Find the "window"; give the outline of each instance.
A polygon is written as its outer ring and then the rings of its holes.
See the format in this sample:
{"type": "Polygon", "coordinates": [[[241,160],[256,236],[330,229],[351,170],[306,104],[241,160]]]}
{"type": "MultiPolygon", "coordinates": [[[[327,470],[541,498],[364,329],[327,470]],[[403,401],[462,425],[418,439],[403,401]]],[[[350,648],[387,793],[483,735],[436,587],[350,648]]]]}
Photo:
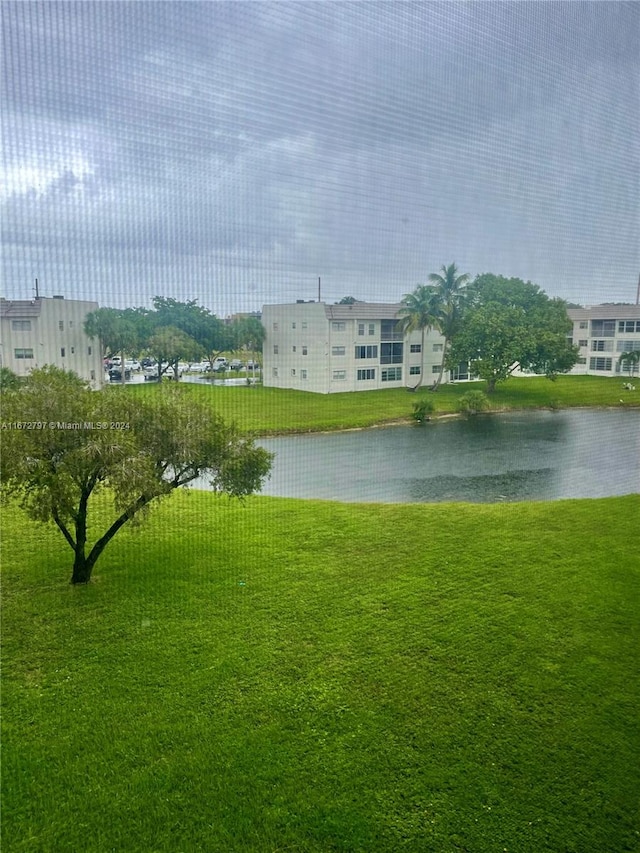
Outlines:
{"type": "Polygon", "coordinates": [[[420,353],[422,352],[422,348],[421,344],[411,344],[410,347],[410,352],[413,353],[420,353]]]}
{"type": "Polygon", "coordinates": [[[432,348],[433,352],[442,352],[443,350],[443,344],[441,343],[436,343],[438,344],[433,344],[432,348]]]}
{"type": "Polygon", "coordinates": [[[357,381],[370,380],[375,380],[375,369],[357,369],[357,381]]]}
{"type": "Polygon", "coordinates": [[[588,327],[588,322],[586,321],[580,321],[579,326],[580,329],[587,329],[588,327]]]}
{"type": "Polygon", "coordinates": [[[616,321],[614,320],[591,320],[591,333],[592,337],[612,337],[615,335],[616,321]]]}
{"type": "Polygon", "coordinates": [[[298,351],[296,350],[296,346],[294,344],[292,347],[292,352],[296,353],[294,352],[298,351]]]}
{"type": "Polygon", "coordinates": [[[91,356],[92,354],[92,348],[90,345],[88,348],[88,356],[91,356]]]}
{"type": "Polygon", "coordinates": [[[341,321],[335,321],[333,322],[332,323],[332,330],[336,332],[344,332],[346,328],[346,326],[345,322],[341,321]]]}
{"type": "Polygon", "coordinates": [[[381,341],[402,341],[403,337],[402,330],[398,321],[392,320],[383,320],[381,323],[381,341]]]}
{"type": "Polygon", "coordinates": [[[579,339],[578,342],[578,346],[583,347],[589,346],[588,345],[588,339],[579,339]]]}
{"type": "Polygon", "coordinates": [[[294,368],[291,369],[291,374],[292,376],[296,376],[296,369],[294,368]]]}
{"type": "Polygon", "coordinates": [[[396,368],[387,368],[381,370],[381,378],[382,382],[391,381],[398,381],[402,379],[402,370],[401,366],[396,368]]]}
{"type": "Polygon", "coordinates": [[[301,328],[304,330],[308,329],[307,328],[307,323],[305,320],[303,323],[302,321],[301,328]]]}
{"type": "Polygon", "coordinates": [[[90,378],[91,380],[95,380],[95,370],[91,370],[90,373],[90,378]]]}
{"type": "Polygon", "coordinates": [[[577,365],[578,364],[586,365],[587,361],[587,358],[585,357],[579,357],[577,361],[577,365]]]}
{"type": "Polygon", "coordinates": [[[440,365],[434,365],[436,364],[432,365],[431,370],[432,373],[439,373],[440,369],[440,365]]]}
{"type": "Polygon", "coordinates": [[[393,364],[402,363],[403,359],[403,343],[383,343],[381,346],[381,356],[380,358],[381,364],[393,364]]]}
{"type": "Polygon", "coordinates": [[[72,345],[71,350],[71,354],[75,354],[75,349],[72,345]]]}
{"type": "Polygon", "coordinates": [[[373,359],[378,357],[378,349],[377,345],[370,345],[366,346],[355,346],[355,359],[373,359]]]}
{"type": "Polygon", "coordinates": [[[74,325],[73,321],[69,321],[69,325],[68,323],[70,329],[72,329],[74,325]]]}
{"type": "Polygon", "coordinates": [[[334,370],[332,376],[333,380],[346,380],[346,370],[334,370]]]}
{"type": "Polygon", "coordinates": [[[276,322],[274,322],[273,325],[273,331],[278,331],[279,327],[278,323],[276,322]]]}
{"type": "Polygon", "coordinates": [[[618,332],[623,333],[627,333],[640,332],[640,320],[636,321],[632,320],[625,321],[619,321],[618,328],[618,332]]]}
{"type": "Polygon", "coordinates": [[[61,320],[59,322],[59,329],[60,331],[64,331],[64,322],[65,321],[61,320]]]}
{"type": "Polygon", "coordinates": [[[421,373],[421,367],[418,365],[414,366],[411,366],[409,371],[410,375],[420,375],[421,373]]]}
{"type": "Polygon", "coordinates": [[[623,339],[616,342],[616,351],[621,353],[622,352],[629,352],[637,350],[640,350],[640,340],[625,340],[623,339]]]}
{"type": "Polygon", "coordinates": [[[273,367],[272,370],[272,374],[274,377],[278,377],[278,369],[277,367],[273,367]]]}
{"type": "Polygon", "coordinates": [[[17,359],[33,359],[33,348],[15,348],[14,351],[14,357],[17,359]]]}
{"type": "Polygon", "coordinates": [[[308,348],[307,346],[303,346],[302,349],[302,355],[305,356],[308,354],[308,348]]]}
{"type": "Polygon", "coordinates": [[[371,322],[368,326],[368,332],[369,336],[374,336],[375,332],[375,324],[371,322]]]}
{"type": "Polygon", "coordinates": [[[359,323],[358,326],[358,335],[362,337],[365,333],[365,324],[363,323],[359,323]]]}
{"type": "Polygon", "coordinates": [[[332,349],[332,355],[335,356],[345,356],[346,352],[346,348],[343,346],[333,346],[332,349]]]}
{"type": "Polygon", "coordinates": [[[65,347],[62,347],[61,350],[61,357],[65,358],[65,347]]]}
{"type": "Polygon", "coordinates": [[[296,329],[296,323],[294,322],[292,322],[292,329],[296,329]]]}
{"type": "Polygon", "coordinates": [[[275,355],[279,354],[279,345],[274,345],[273,348],[273,354],[275,355]]]}
{"type": "Polygon", "coordinates": [[[613,351],[613,341],[599,340],[592,340],[591,351],[604,352],[608,352],[613,351]]]}
{"type": "Polygon", "coordinates": [[[31,331],[31,320],[12,320],[11,326],[12,330],[17,331],[31,331]]]}
{"type": "Polygon", "coordinates": [[[307,378],[307,371],[306,369],[302,369],[301,372],[301,379],[306,380],[307,378]]]}
{"type": "Polygon", "coordinates": [[[591,357],[589,367],[592,370],[611,371],[612,367],[612,359],[610,358],[597,357],[597,358],[591,357]]]}

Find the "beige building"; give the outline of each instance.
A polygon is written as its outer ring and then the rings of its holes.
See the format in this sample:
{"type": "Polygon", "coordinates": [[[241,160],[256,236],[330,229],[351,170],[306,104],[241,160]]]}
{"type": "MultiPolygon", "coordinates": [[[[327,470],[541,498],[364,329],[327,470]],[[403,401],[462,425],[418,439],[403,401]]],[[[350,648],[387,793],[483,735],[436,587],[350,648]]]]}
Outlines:
{"type": "MultiPolygon", "coordinates": [[[[355,303],[351,305],[330,305],[320,302],[299,302],[291,304],[264,305],[261,319],[266,332],[263,348],[263,382],[265,386],[296,389],[325,394],[417,385],[421,378],[424,385],[431,385],[439,374],[444,338],[436,331],[426,332],[423,352],[421,332],[403,336],[398,323],[400,304],[355,303]]],[[[449,372],[445,371],[443,382],[451,380],[449,372]]]]}
{"type": "Polygon", "coordinates": [[[53,365],[75,372],[95,389],[102,387],[104,375],[100,345],[98,340],[89,338],[84,331],[84,324],[87,314],[98,308],[98,302],[67,300],[60,296],[15,301],[0,299],[0,363],[20,376],[26,376],[32,368],[53,365]]]}
{"type": "Polygon", "coordinates": [[[600,305],[587,308],[568,308],[568,314],[573,324],[572,341],[580,350],[579,361],[572,370],[571,374],[584,374],[608,376],[626,373],[626,365],[620,363],[620,357],[624,352],[640,351],[640,305],[600,305]]]}

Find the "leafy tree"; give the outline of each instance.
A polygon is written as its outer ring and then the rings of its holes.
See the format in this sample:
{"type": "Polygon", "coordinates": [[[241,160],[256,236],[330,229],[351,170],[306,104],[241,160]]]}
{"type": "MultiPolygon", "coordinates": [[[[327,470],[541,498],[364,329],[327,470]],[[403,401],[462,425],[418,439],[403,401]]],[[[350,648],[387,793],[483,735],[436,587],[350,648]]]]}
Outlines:
{"type": "Polygon", "coordinates": [[[335,304],[346,305],[352,305],[357,303],[358,301],[355,297],[351,296],[346,296],[341,299],[335,304]]]}
{"type": "MultiPolygon", "coordinates": [[[[255,365],[256,355],[256,352],[262,352],[265,335],[265,330],[259,318],[255,316],[241,317],[233,324],[233,331],[235,338],[236,347],[242,348],[248,350],[251,354],[252,363],[255,365]]],[[[255,366],[253,367],[253,373],[255,378],[255,366]]]]}
{"type": "Polygon", "coordinates": [[[153,354],[158,363],[158,378],[167,371],[168,367],[172,364],[174,374],[173,378],[177,381],[179,377],[178,365],[179,361],[194,361],[200,358],[203,351],[201,345],[193,338],[180,329],[170,326],[157,328],[147,342],[148,348],[153,354]]]}
{"type": "Polygon", "coordinates": [[[484,274],[477,277],[469,289],[469,307],[465,310],[464,322],[454,337],[448,360],[450,366],[464,362],[472,362],[473,372],[488,383],[487,389],[490,394],[498,382],[504,381],[517,369],[530,370],[554,378],[558,373],[570,371],[578,357],[578,349],[572,345],[570,337],[572,328],[563,300],[549,298],[537,285],[514,278],[484,274]]]}
{"type": "MultiPolygon", "coordinates": [[[[215,358],[222,352],[233,347],[233,332],[230,326],[218,318],[207,309],[197,304],[195,300],[180,302],[171,298],[156,296],[153,301],[155,311],[151,315],[153,324],[157,328],[171,327],[179,330],[199,344],[201,349],[195,358],[200,358],[203,352],[212,366],[215,358]]],[[[192,359],[181,354],[180,358],[192,359]]]]}
{"type": "Polygon", "coordinates": [[[438,316],[436,326],[444,338],[442,357],[438,376],[431,390],[437,391],[442,381],[444,371],[448,353],[451,342],[459,330],[465,299],[465,289],[469,278],[468,274],[458,274],[457,266],[453,263],[447,267],[443,265],[440,273],[433,273],[429,275],[429,279],[435,287],[439,298],[438,316]]]}
{"type": "Polygon", "coordinates": [[[124,369],[125,353],[137,351],[141,343],[141,338],[139,322],[140,316],[135,309],[124,309],[124,310],[102,307],[88,314],[85,320],[84,327],[86,334],[92,338],[99,338],[101,345],[103,358],[108,354],[120,354],[122,363],[121,368],[121,382],[125,383],[125,373],[124,369]]]}
{"type": "MultiPolygon", "coordinates": [[[[441,304],[439,295],[435,288],[425,285],[418,285],[413,292],[404,296],[402,300],[402,308],[398,311],[404,335],[420,330],[421,334],[421,351],[424,355],[425,347],[425,333],[438,324],[439,320],[441,304]]],[[[417,383],[412,390],[416,390],[421,386],[423,377],[421,372],[417,383]]]]}
{"type": "Polygon", "coordinates": [[[634,374],[640,362],[640,350],[631,350],[633,351],[623,352],[620,356],[620,365],[626,365],[626,368],[630,376],[634,374]]]}
{"type": "Polygon", "coordinates": [[[50,366],[32,371],[20,389],[3,393],[3,418],[8,421],[42,422],[47,427],[39,430],[10,430],[3,432],[3,452],[0,461],[0,481],[5,492],[17,498],[23,509],[37,522],[54,522],[73,551],[72,584],[89,582],[94,565],[108,543],[127,522],[140,521],[152,503],[157,503],[174,490],[206,474],[214,490],[241,498],[260,489],[270,469],[272,455],[241,435],[206,406],[183,395],[180,387],[168,385],[149,401],[110,389],[94,392],[74,374],[50,366]],[[113,513],[105,521],[103,509],[90,515],[96,496],[103,492],[113,498],[113,513]],[[102,523],[102,533],[91,544],[88,540],[89,521],[93,530],[102,523]]]}

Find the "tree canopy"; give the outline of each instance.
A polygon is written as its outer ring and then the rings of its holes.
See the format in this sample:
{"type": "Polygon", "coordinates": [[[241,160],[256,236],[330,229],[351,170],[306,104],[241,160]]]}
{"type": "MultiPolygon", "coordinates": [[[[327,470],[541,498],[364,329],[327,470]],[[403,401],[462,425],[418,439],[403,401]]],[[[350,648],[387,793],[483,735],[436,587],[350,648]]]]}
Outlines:
{"type": "Polygon", "coordinates": [[[141,519],[152,503],[156,503],[176,489],[202,476],[207,477],[213,490],[241,498],[259,490],[270,470],[272,455],[223,421],[209,407],[185,395],[179,387],[162,387],[151,398],[135,397],[112,388],[94,392],[75,375],[51,366],[34,370],[19,387],[2,393],[3,422],[8,424],[29,423],[33,428],[3,430],[3,451],[0,460],[0,481],[4,493],[14,496],[33,521],[54,523],[74,553],[71,583],[88,583],[94,566],[107,544],[126,523],[141,519]],[[102,510],[89,516],[100,492],[111,497],[112,515],[105,520],[102,510]],[[103,526],[101,533],[91,544],[88,540],[89,520],[93,531],[103,526]]]}
{"type": "Polygon", "coordinates": [[[454,337],[448,360],[451,367],[463,362],[470,362],[474,373],[488,382],[488,391],[494,390],[496,383],[504,381],[517,369],[527,370],[553,377],[560,373],[569,371],[577,361],[578,350],[570,340],[572,326],[563,300],[549,297],[536,285],[516,278],[507,278],[490,274],[482,274],[476,278],[468,290],[468,306],[464,312],[463,320],[454,337]]]}

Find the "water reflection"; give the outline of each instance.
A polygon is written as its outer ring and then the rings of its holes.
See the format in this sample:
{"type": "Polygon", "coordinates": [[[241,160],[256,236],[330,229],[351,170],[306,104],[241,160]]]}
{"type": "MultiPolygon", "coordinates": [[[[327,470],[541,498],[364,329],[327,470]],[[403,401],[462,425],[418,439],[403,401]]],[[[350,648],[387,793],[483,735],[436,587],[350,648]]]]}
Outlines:
{"type": "Polygon", "coordinates": [[[620,495],[640,491],[640,410],[575,410],[560,412],[534,412],[484,416],[468,419],[434,421],[423,426],[392,427],[349,432],[261,439],[260,444],[276,453],[272,474],[262,493],[269,495],[365,502],[436,502],[449,501],[492,502],[620,495]]]}

